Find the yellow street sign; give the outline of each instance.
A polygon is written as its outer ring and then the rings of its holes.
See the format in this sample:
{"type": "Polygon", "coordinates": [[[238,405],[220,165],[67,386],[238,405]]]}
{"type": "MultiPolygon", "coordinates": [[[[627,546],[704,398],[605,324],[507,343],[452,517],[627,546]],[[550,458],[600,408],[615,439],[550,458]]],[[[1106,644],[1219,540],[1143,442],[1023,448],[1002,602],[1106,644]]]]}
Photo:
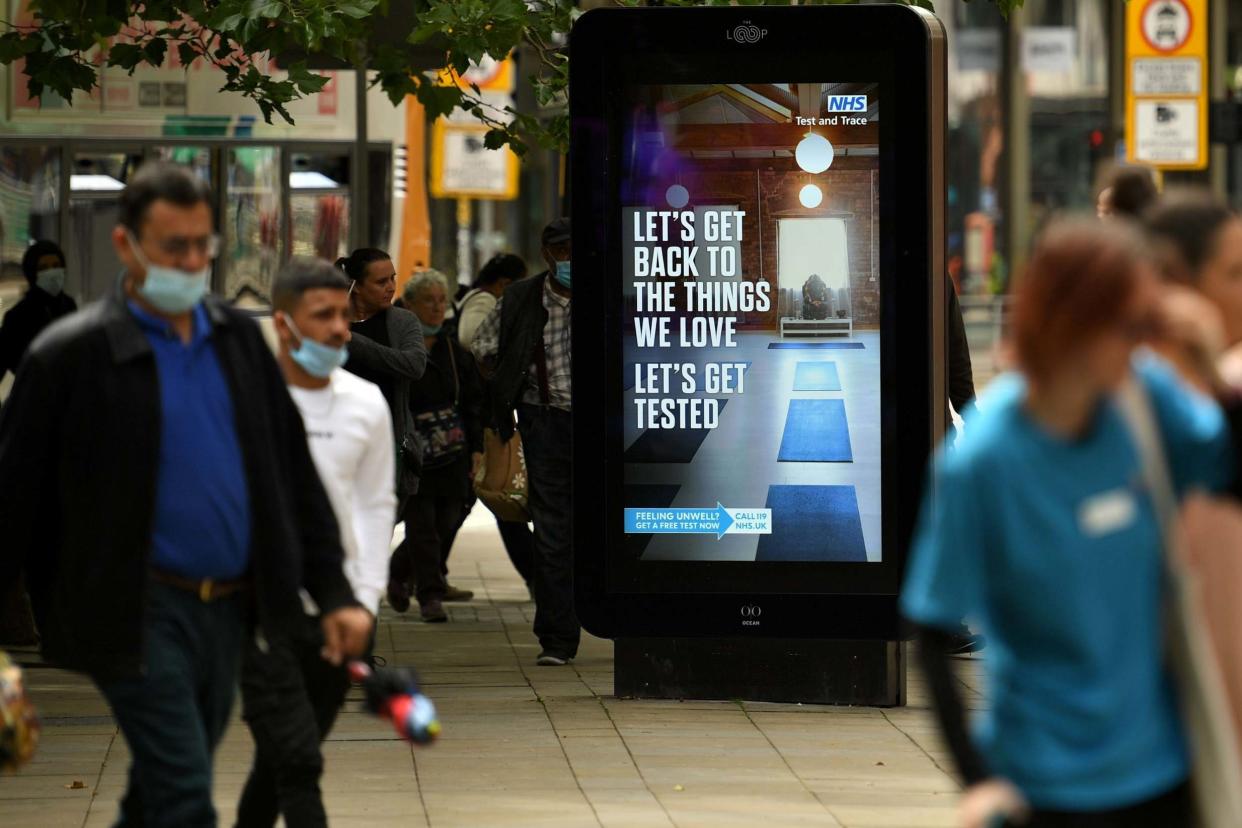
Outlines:
{"type": "Polygon", "coordinates": [[[501,200],[511,200],[517,197],[519,178],[519,158],[507,147],[497,150],[489,150],[483,144],[488,128],[482,125],[450,123],[441,117],[434,123],[431,161],[430,192],[436,198],[467,198],[501,200]]]}
{"type": "Polygon", "coordinates": [[[1208,162],[1208,99],[1207,92],[1208,0],[1130,0],[1126,4],[1126,152],[1128,161],[1161,169],[1204,169],[1208,162]]]}
{"type": "MultiPolygon", "coordinates": [[[[518,196],[519,159],[508,147],[498,150],[486,150],[484,139],[488,129],[467,112],[457,109],[447,117],[438,118],[433,126],[429,188],[432,196],[439,198],[459,198],[511,200],[518,196]]],[[[479,96],[498,118],[504,115],[507,107],[512,107],[516,75],[514,60],[511,56],[499,61],[486,56],[461,75],[450,69],[440,71],[438,82],[443,86],[457,85],[465,91],[477,87],[479,96]]]]}

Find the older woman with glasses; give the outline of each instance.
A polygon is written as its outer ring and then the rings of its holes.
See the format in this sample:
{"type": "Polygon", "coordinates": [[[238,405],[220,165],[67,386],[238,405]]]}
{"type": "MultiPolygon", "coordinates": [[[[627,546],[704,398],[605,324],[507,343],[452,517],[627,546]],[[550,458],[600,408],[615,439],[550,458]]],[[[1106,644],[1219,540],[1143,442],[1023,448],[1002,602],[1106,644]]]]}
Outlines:
{"type": "Polygon", "coordinates": [[[399,613],[408,610],[412,590],[424,621],[431,623],[448,621],[443,605],[444,600],[469,600],[474,594],[451,587],[447,582],[447,559],[468,502],[472,475],[483,460],[482,383],[471,353],[442,331],[448,307],[448,280],[437,270],[418,271],[403,290],[403,304],[419,318],[429,359],[424,376],[410,385],[409,412],[422,444],[422,472],[418,492],[409,498],[403,510],[406,537],[392,556],[387,600],[399,613]]]}

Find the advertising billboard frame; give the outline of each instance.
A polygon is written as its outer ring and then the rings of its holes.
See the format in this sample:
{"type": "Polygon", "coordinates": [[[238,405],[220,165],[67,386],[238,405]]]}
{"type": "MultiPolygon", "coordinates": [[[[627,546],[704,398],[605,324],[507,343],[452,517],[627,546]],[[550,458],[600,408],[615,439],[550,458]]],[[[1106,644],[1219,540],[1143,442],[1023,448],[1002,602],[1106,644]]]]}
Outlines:
{"type": "Polygon", "coordinates": [[[575,594],[579,617],[587,631],[606,637],[716,637],[896,639],[902,635],[895,604],[922,489],[925,463],[944,428],[944,35],[940,23],[930,14],[906,6],[860,6],[594,10],[579,19],[571,37],[571,188],[576,284],[573,337],[575,594]],[[642,562],[653,576],[638,579],[623,556],[622,335],[621,144],[625,86],[646,83],[796,83],[867,80],[880,83],[879,238],[883,558],[872,563],[685,561],[642,562]]]}

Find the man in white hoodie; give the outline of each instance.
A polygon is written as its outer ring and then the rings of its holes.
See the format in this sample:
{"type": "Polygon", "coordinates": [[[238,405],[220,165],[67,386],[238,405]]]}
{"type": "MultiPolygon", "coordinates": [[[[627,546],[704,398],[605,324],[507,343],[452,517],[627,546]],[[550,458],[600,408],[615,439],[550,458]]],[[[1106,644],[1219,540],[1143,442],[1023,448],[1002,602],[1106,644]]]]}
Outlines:
{"type": "MultiPolygon", "coordinates": [[[[389,408],[378,386],[340,369],[346,360],[350,329],[349,282],[328,262],[295,259],[279,275],[273,288],[273,320],[280,342],[279,361],[291,395],[302,416],[313,461],[337,516],[345,555],[344,570],[359,604],[375,616],[387,583],[393,516],[395,512],[395,453],[389,408]]],[[[280,812],[289,826],[327,826],[319,785],[323,767],[320,745],[342,706],[350,681],[344,664],[331,664],[322,657],[316,608],[304,594],[308,613],[304,636],[253,642],[243,657],[243,713],[256,743],[255,761],[238,807],[238,826],[271,828],[280,812]]],[[[280,498],[280,491],[262,495],[280,498]]]]}

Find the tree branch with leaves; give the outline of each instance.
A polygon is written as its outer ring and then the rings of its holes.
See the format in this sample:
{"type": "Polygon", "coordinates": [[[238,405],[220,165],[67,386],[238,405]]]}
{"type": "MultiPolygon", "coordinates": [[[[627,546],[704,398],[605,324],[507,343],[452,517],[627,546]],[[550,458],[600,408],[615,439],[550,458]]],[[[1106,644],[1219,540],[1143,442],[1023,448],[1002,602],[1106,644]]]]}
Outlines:
{"type": "MultiPolygon", "coordinates": [[[[71,102],[74,91],[90,92],[98,87],[101,66],[134,72],[140,66],[162,67],[173,52],[184,67],[202,61],[223,73],[222,91],[253,100],[268,123],[276,116],[293,124],[287,104],[322,90],[328,78],[308,68],[308,56],[323,56],[350,67],[368,69],[394,105],[413,94],[433,118],[461,109],[489,128],[484,142],[491,149],[508,145],[521,155],[532,145],[564,151],[568,147],[568,33],[580,12],[572,0],[137,0],[27,0],[30,24],[9,23],[0,38],[0,64],[21,62],[30,96],[39,100],[48,90],[71,102]],[[475,85],[443,82],[446,71],[459,78],[487,56],[502,57],[520,49],[535,65],[523,67],[532,83],[539,112],[519,112],[514,106],[488,99],[475,85]],[[276,78],[267,69],[277,57],[284,74],[276,78]]],[[[831,5],[855,0],[663,0],[663,6],[780,5],[831,5]]],[[[1006,15],[1024,0],[991,0],[1006,15]]],[[[645,0],[612,0],[616,6],[646,6],[645,0]]],[[[929,9],[932,0],[902,0],[929,9]]]]}

